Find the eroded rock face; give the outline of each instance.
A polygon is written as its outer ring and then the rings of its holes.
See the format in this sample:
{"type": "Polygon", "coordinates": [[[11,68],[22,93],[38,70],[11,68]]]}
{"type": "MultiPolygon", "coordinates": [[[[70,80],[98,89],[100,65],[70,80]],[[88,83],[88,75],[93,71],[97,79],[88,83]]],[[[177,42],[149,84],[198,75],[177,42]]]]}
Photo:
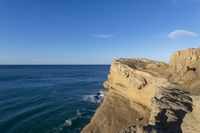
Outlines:
{"type": "Polygon", "coordinates": [[[170,81],[181,85],[187,90],[191,92],[192,93],[199,93],[200,91],[200,55],[200,51],[199,47],[198,49],[191,48],[182,51],[178,51],[173,54],[170,60],[169,64],[169,68],[167,69],[166,73],[169,73],[169,77],[170,81]]]}
{"type": "Polygon", "coordinates": [[[164,89],[158,91],[152,99],[151,113],[149,123],[147,126],[138,126],[132,125],[121,130],[120,129],[120,133],[134,132],[137,133],[164,133],[182,133],[181,125],[186,114],[191,112],[192,110],[192,100],[188,93],[179,89],[173,87],[177,87],[178,86],[174,86],[167,89],[168,88],[164,89]]]}
{"type": "Polygon", "coordinates": [[[199,133],[200,129],[195,126],[199,127],[200,115],[198,110],[200,107],[200,91],[199,87],[200,81],[199,77],[200,75],[200,58],[199,60],[200,53],[200,49],[189,49],[187,50],[175,52],[171,59],[169,64],[162,62],[154,61],[146,59],[124,59],[122,58],[114,61],[111,66],[108,79],[104,84],[104,86],[108,92],[107,96],[96,112],[90,123],[83,129],[82,133],[130,133],[180,133],[184,132],[187,133],[191,130],[195,133],[199,133]],[[190,123],[196,121],[196,124],[190,128],[190,123]],[[197,116],[194,118],[191,116],[197,116]]]}
{"type": "Polygon", "coordinates": [[[183,123],[181,124],[181,128],[184,133],[199,133],[200,131],[200,96],[196,96],[192,95],[191,98],[192,96],[192,108],[193,108],[192,112],[186,114],[183,120],[183,123]]]}

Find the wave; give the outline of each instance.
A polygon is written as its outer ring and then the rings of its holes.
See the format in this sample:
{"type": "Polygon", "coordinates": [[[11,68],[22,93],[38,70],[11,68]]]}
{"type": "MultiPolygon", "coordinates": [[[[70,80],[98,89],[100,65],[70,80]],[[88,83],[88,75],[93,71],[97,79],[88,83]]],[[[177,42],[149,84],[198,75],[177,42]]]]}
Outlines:
{"type": "Polygon", "coordinates": [[[72,124],[72,120],[70,119],[67,120],[66,119],[64,125],[69,126],[73,125],[72,124]]]}
{"type": "Polygon", "coordinates": [[[71,127],[72,126],[74,121],[77,119],[81,118],[82,114],[80,113],[79,109],[77,109],[75,117],[70,118],[65,120],[63,124],[62,124],[58,127],[53,129],[54,133],[58,133],[62,131],[63,129],[67,127],[71,127]]]}
{"type": "Polygon", "coordinates": [[[107,91],[102,90],[100,91],[96,94],[89,95],[85,95],[83,96],[83,100],[95,103],[101,103],[103,101],[107,94],[107,91]]]}

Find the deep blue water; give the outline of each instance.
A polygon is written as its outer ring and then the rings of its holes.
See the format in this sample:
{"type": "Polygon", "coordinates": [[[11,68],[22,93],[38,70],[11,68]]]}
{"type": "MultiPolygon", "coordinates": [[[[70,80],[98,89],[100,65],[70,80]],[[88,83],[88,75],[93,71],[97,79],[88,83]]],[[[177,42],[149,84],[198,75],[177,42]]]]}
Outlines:
{"type": "Polygon", "coordinates": [[[106,80],[109,69],[109,65],[37,65],[30,65],[22,66],[18,65],[12,66],[8,66],[0,66],[0,133],[79,133],[84,126],[89,122],[97,107],[98,107],[98,103],[92,102],[87,98],[88,95],[92,95],[97,93],[102,87],[102,83],[106,80]]]}

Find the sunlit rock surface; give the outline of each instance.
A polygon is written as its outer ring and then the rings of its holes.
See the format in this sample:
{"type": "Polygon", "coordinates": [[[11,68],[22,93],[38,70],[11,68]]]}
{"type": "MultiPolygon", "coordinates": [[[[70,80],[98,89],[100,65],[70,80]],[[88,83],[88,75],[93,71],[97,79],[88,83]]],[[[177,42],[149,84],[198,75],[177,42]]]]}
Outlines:
{"type": "Polygon", "coordinates": [[[108,94],[99,108],[98,108],[91,121],[82,131],[82,133],[134,133],[200,133],[200,87],[200,58],[200,49],[186,49],[188,50],[178,51],[173,54],[168,65],[167,63],[144,59],[123,59],[123,58],[116,60],[111,64],[110,73],[107,80],[104,84],[105,89],[108,91],[108,94]]]}

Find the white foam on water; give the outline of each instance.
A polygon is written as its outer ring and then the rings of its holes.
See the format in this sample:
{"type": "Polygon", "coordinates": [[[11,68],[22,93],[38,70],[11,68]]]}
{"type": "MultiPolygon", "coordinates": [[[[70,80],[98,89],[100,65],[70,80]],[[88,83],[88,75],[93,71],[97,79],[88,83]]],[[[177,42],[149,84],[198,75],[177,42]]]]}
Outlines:
{"type": "Polygon", "coordinates": [[[81,117],[81,112],[80,114],[79,108],[76,113],[77,116],[80,117],[81,117]]]}
{"type": "Polygon", "coordinates": [[[98,95],[98,92],[97,94],[89,95],[85,95],[83,96],[83,100],[88,101],[95,103],[101,103],[107,94],[107,91],[100,91],[98,95]]]}
{"type": "Polygon", "coordinates": [[[96,102],[98,101],[95,99],[95,95],[84,95],[83,98],[83,100],[95,103],[96,102]]]}
{"type": "Polygon", "coordinates": [[[76,116],[72,118],[66,119],[65,122],[58,127],[53,129],[54,131],[54,133],[58,133],[62,131],[65,127],[69,127],[72,126],[74,120],[76,120],[76,119],[81,117],[81,113],[80,113],[79,109],[77,109],[76,114],[76,116]]]}
{"type": "Polygon", "coordinates": [[[72,124],[72,120],[70,119],[67,120],[66,119],[64,125],[69,126],[73,125],[72,124]]]}

